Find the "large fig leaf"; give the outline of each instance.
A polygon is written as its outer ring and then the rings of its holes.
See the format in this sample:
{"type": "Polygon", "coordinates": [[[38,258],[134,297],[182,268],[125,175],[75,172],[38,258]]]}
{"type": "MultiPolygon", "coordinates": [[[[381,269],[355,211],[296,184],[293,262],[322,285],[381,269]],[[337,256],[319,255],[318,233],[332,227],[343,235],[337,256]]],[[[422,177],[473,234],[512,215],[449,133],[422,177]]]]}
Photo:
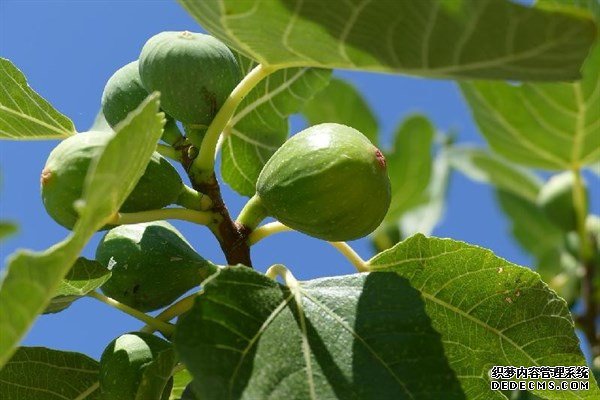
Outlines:
{"type": "Polygon", "coordinates": [[[54,313],[59,312],[67,308],[75,301],[103,285],[111,277],[111,272],[105,267],[97,261],[79,257],[67,274],[62,280],[59,286],[44,313],[54,313]]]}
{"type": "Polygon", "coordinates": [[[41,347],[20,347],[5,366],[0,371],[0,398],[18,400],[34,399],[39,400],[55,400],[59,399],[72,400],[100,400],[100,393],[98,380],[99,376],[99,366],[98,362],[80,353],[60,351],[41,347]]]}
{"type": "Polygon", "coordinates": [[[600,67],[600,45],[597,45],[583,66],[583,79],[575,83],[530,83],[518,85],[501,82],[473,82],[461,84],[461,88],[480,130],[494,151],[510,160],[524,165],[552,170],[563,170],[591,164],[600,160],[600,67]]]}
{"type": "Polygon", "coordinates": [[[153,94],[147,99],[119,125],[103,152],[91,167],[86,180],[86,185],[80,207],[81,215],[72,233],[63,241],[42,252],[20,250],[9,258],[6,272],[0,284],[0,352],[0,369],[12,354],[16,345],[26,333],[37,316],[45,310],[65,276],[75,262],[80,252],[94,233],[106,224],[107,220],[118,210],[143,173],[161,135],[165,116],[159,112],[159,94],[153,94]],[[139,140],[139,131],[146,134],[145,140],[139,140]]]}
{"type": "MultiPolygon", "coordinates": [[[[568,307],[564,301],[542,281],[537,273],[497,257],[489,250],[448,239],[427,238],[417,235],[378,255],[368,262],[373,271],[391,271],[410,281],[411,286],[420,292],[434,329],[440,333],[448,360],[468,398],[506,398],[501,393],[490,391],[489,370],[492,365],[532,366],[554,366],[585,365],[568,307]]],[[[546,399],[594,399],[600,397],[600,390],[590,373],[590,391],[533,391],[546,399]]]]}
{"type": "MultiPolygon", "coordinates": [[[[243,195],[250,196],[254,194],[256,181],[262,168],[269,158],[287,138],[289,133],[288,117],[301,109],[305,102],[328,83],[331,71],[311,68],[291,68],[278,71],[268,76],[255,87],[241,103],[227,128],[222,145],[222,164],[221,169],[223,178],[234,190],[243,195]]],[[[239,54],[238,59],[245,75],[257,64],[239,54]]]]}
{"type": "Polygon", "coordinates": [[[382,1],[352,0],[343,2],[316,0],[179,0],[182,5],[210,32],[233,48],[264,64],[288,67],[306,66],[365,70],[409,74],[432,77],[505,79],[518,80],[571,80],[579,77],[579,69],[594,39],[595,27],[591,20],[585,16],[540,10],[501,0],[461,0],[382,1]]]}
{"type": "Polygon", "coordinates": [[[353,85],[339,78],[332,78],[328,86],[315,95],[311,100],[307,102],[302,111],[310,126],[330,122],[338,123],[353,127],[358,130],[370,139],[373,144],[378,145],[378,125],[377,120],[373,112],[362,95],[353,85]]]}
{"type": "Polygon", "coordinates": [[[460,399],[465,398],[454,373],[449,367],[438,333],[433,329],[420,294],[409,285],[408,280],[393,273],[359,274],[302,282],[299,287],[291,290],[258,273],[243,267],[232,267],[220,271],[219,275],[206,282],[203,293],[189,313],[179,321],[174,340],[177,352],[195,379],[192,383],[199,398],[220,399],[382,399],[433,398],[460,399]]]}
{"type": "MultiPolygon", "coordinates": [[[[251,270],[239,267],[226,268],[206,283],[205,290],[189,313],[179,320],[174,340],[177,351],[193,376],[194,389],[200,398],[225,399],[287,398],[293,399],[316,398],[470,398],[503,399],[503,393],[490,391],[489,370],[493,365],[535,366],[556,365],[586,365],[566,303],[544,284],[536,273],[496,257],[488,250],[447,239],[426,238],[418,234],[370,260],[371,273],[313,280],[288,287],[282,286],[251,270]]],[[[594,380],[590,377],[590,390],[583,392],[538,391],[538,395],[549,399],[596,398],[600,392],[594,380]]]]}
{"type": "Polygon", "coordinates": [[[56,110],[44,99],[32,89],[29,86],[23,73],[8,59],[0,58],[0,139],[25,140],[33,140],[62,139],[75,134],[75,127],[71,120],[56,110]]]}

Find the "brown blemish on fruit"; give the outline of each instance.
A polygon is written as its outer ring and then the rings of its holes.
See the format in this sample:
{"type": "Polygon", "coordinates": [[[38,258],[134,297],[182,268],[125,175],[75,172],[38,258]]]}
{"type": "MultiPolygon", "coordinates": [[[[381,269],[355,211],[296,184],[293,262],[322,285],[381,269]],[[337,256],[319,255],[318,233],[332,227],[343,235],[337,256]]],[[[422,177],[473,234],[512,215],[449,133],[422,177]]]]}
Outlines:
{"type": "Polygon", "coordinates": [[[43,186],[48,183],[48,182],[51,178],[52,174],[52,171],[48,168],[44,168],[40,176],[40,184],[43,186]]]}
{"type": "Polygon", "coordinates": [[[201,89],[202,95],[204,99],[210,106],[210,115],[214,117],[216,114],[218,110],[217,103],[217,99],[214,93],[210,92],[206,88],[202,87],[201,89]]]}
{"type": "Polygon", "coordinates": [[[381,168],[385,169],[386,167],[386,161],[384,156],[382,152],[378,149],[376,149],[375,154],[377,161],[381,168]]]}

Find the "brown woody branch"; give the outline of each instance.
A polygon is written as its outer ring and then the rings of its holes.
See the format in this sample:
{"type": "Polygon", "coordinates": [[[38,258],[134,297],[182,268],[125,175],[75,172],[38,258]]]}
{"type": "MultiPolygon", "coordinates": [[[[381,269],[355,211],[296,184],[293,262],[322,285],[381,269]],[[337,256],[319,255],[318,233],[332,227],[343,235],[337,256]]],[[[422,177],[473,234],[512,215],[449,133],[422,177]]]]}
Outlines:
{"type": "Polygon", "coordinates": [[[218,240],[218,241],[229,265],[242,264],[252,268],[250,253],[250,248],[247,242],[249,231],[238,224],[232,219],[223,200],[218,182],[214,173],[206,180],[201,180],[196,177],[191,169],[192,162],[196,155],[195,149],[190,144],[178,147],[182,155],[182,164],[190,179],[193,188],[199,192],[207,195],[213,202],[211,210],[221,216],[220,220],[208,226],[218,240]]]}

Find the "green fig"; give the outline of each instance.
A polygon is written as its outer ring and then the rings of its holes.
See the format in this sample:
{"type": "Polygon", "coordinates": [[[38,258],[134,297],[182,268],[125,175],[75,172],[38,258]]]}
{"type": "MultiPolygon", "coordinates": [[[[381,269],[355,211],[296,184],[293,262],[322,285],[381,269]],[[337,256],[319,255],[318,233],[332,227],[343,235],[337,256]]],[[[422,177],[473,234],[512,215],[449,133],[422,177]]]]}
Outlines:
{"type": "MultiPolygon", "coordinates": [[[[50,154],[41,175],[41,192],[44,205],[49,215],[57,222],[68,229],[72,229],[79,216],[73,205],[82,195],[86,177],[91,161],[100,154],[110,138],[106,132],[87,132],[75,135],[61,142],[50,154]]],[[[121,208],[121,212],[135,212],[155,209],[159,209],[175,202],[183,188],[183,183],[178,173],[168,161],[155,152],[150,160],[145,172],[121,208]]]]}
{"type": "Polygon", "coordinates": [[[144,46],[140,56],[139,71],[143,85],[150,92],[157,91],[161,92],[161,106],[169,114],[186,125],[194,128],[195,134],[190,135],[190,140],[199,147],[203,130],[208,126],[229,95],[241,79],[241,72],[235,56],[223,43],[209,35],[185,31],[183,32],[162,32],[149,39],[144,46]]]}
{"type": "Polygon", "coordinates": [[[176,363],[176,359],[172,344],[152,334],[140,332],[132,332],[121,336],[111,342],[104,351],[100,360],[100,371],[99,376],[100,390],[103,399],[118,400],[133,400],[137,399],[152,400],[168,400],[172,386],[172,378],[163,372],[172,370],[176,363]]]}
{"type": "Polygon", "coordinates": [[[566,232],[577,230],[577,217],[573,199],[574,183],[574,175],[570,172],[564,172],[550,178],[547,183],[543,186],[538,195],[537,202],[549,220],[566,232]]]}
{"type": "Polygon", "coordinates": [[[390,183],[383,154],[360,132],[350,127],[333,123],[327,123],[311,127],[297,134],[283,144],[268,161],[260,173],[256,186],[256,194],[241,215],[240,222],[244,224],[245,215],[249,216],[251,228],[261,219],[250,216],[264,210],[264,214],[272,216],[291,228],[315,237],[330,241],[343,241],[357,239],[371,233],[382,221],[390,205],[390,183]]]}
{"type": "MultiPolygon", "coordinates": [[[[141,80],[139,73],[138,61],[137,60],[124,66],[115,72],[107,82],[102,95],[102,111],[105,118],[109,125],[113,127],[126,118],[129,113],[137,108],[141,103],[149,94],[143,86],[141,80]]],[[[166,142],[173,145],[182,139],[182,135],[172,117],[166,114],[166,122],[162,138],[166,142]]]]}
{"type": "Polygon", "coordinates": [[[99,244],[96,251],[96,260],[112,271],[112,276],[100,289],[109,297],[144,312],[158,309],[168,305],[190,289],[198,285],[207,277],[216,271],[216,266],[201,257],[175,228],[167,222],[154,222],[119,226],[108,231],[99,244]]]}

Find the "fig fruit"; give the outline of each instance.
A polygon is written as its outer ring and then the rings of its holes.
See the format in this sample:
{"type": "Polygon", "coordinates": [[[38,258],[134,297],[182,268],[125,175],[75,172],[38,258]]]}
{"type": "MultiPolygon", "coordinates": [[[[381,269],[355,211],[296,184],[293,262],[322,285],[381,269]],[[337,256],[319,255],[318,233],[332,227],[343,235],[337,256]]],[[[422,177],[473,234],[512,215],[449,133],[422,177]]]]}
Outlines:
{"type": "MultiPolygon", "coordinates": [[[[176,119],[199,130],[208,126],[231,92],[241,79],[241,72],[235,57],[228,47],[212,36],[184,31],[186,32],[162,32],[149,39],[144,46],[140,56],[139,71],[143,85],[148,92],[161,91],[161,106],[165,111],[176,119]]],[[[193,143],[195,137],[190,137],[193,143]]]]}
{"type": "Polygon", "coordinates": [[[574,206],[573,193],[575,184],[572,172],[565,172],[560,174],[552,176],[539,192],[537,202],[549,220],[566,232],[577,230],[577,222],[576,211],[574,206]]]}
{"type": "Polygon", "coordinates": [[[215,266],[196,253],[180,232],[166,221],[119,226],[108,231],[99,244],[96,251],[96,260],[112,271],[111,278],[100,288],[106,295],[120,302],[145,312],[155,310],[168,305],[190,289],[199,284],[216,270],[215,266]]]}
{"type": "Polygon", "coordinates": [[[162,369],[171,369],[175,366],[176,360],[174,351],[170,343],[152,334],[140,332],[132,332],[118,337],[109,344],[101,356],[99,377],[100,389],[103,399],[118,400],[129,400],[138,399],[142,395],[144,399],[153,400],[165,400],[169,398],[172,386],[172,378],[163,375],[156,364],[157,371],[150,371],[152,363],[160,359],[162,369]],[[148,385],[152,385],[152,390],[148,390],[148,385]]]}
{"type": "Polygon", "coordinates": [[[315,237],[330,241],[343,241],[357,239],[371,233],[382,221],[390,205],[390,183],[383,154],[360,132],[348,126],[332,123],[326,123],[311,127],[297,134],[284,143],[266,163],[258,178],[255,197],[248,203],[256,210],[263,207],[267,215],[272,216],[291,228],[315,237]]]}
{"type": "MultiPolygon", "coordinates": [[[[115,72],[107,82],[102,95],[102,111],[105,118],[109,125],[113,127],[126,118],[129,113],[137,108],[141,103],[149,94],[143,86],[141,80],[139,73],[138,61],[134,61],[124,66],[115,72]]],[[[166,122],[162,139],[169,144],[175,144],[183,137],[172,117],[166,114],[166,122]]]]}
{"type": "MultiPolygon", "coordinates": [[[[72,229],[79,216],[73,206],[74,202],[81,198],[87,172],[92,160],[99,155],[111,136],[105,132],[87,132],[74,135],[63,141],[50,153],[41,175],[41,190],[43,202],[47,212],[55,221],[68,229],[72,229]]],[[[183,182],[174,167],[164,158],[155,152],[150,160],[145,172],[121,208],[121,212],[134,212],[161,208],[173,203],[183,189],[183,182]]]]}

